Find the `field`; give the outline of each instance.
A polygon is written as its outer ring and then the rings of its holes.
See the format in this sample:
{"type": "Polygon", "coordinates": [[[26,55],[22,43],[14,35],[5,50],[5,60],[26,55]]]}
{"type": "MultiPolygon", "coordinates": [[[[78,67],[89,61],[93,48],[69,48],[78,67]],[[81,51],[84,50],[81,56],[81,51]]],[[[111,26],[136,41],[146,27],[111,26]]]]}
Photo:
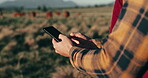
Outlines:
{"type": "MultiPolygon", "coordinates": [[[[69,60],[69,59],[54,53],[54,50],[51,42],[51,38],[47,34],[43,32],[42,28],[47,26],[52,25],[62,32],[64,34],[68,36],[71,32],[80,32],[88,36],[88,37],[95,38],[103,39],[105,37],[109,34],[109,29],[111,17],[112,10],[112,6],[104,6],[106,7],[88,8],[64,9],[62,9],[52,10],[53,13],[57,11],[61,12],[68,11],[70,12],[70,17],[67,18],[62,15],[59,16],[53,15],[53,18],[46,18],[45,13],[37,10],[34,11],[38,12],[38,13],[37,17],[31,17],[27,16],[19,17],[14,17],[13,15],[14,11],[5,11],[5,13],[0,18],[0,78],[74,78],[78,77],[79,73],[71,67],[69,60]]],[[[32,10],[24,10],[24,12],[29,12],[32,10]]]]}

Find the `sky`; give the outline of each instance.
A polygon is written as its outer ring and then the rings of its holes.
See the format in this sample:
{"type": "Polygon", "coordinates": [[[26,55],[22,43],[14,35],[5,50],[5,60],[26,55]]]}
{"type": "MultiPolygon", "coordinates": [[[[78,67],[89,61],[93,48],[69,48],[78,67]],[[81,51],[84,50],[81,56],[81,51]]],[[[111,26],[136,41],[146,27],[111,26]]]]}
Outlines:
{"type": "Polygon", "coordinates": [[[12,0],[0,0],[0,3],[2,3],[6,1],[14,1],[12,0]]]}
{"type": "Polygon", "coordinates": [[[66,1],[72,1],[78,4],[79,5],[90,5],[101,4],[105,4],[110,3],[116,1],[114,0],[63,0],[66,1]]]}
{"type": "MultiPolygon", "coordinates": [[[[63,0],[66,1],[72,1],[78,4],[79,5],[91,5],[100,4],[104,4],[109,3],[115,1],[113,0],[63,0]]],[[[14,1],[12,0],[0,0],[0,3],[2,3],[6,1],[14,1]]],[[[42,1],[43,0],[41,0],[41,1],[42,1]]]]}

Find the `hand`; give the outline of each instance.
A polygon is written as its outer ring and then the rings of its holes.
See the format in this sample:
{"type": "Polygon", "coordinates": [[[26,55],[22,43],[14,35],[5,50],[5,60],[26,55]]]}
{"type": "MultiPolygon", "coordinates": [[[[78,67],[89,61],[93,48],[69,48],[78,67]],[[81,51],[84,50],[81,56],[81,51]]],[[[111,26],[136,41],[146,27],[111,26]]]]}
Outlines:
{"type": "Polygon", "coordinates": [[[75,46],[81,47],[81,48],[94,49],[98,48],[95,44],[95,40],[94,39],[90,39],[90,38],[80,33],[71,33],[70,36],[71,36],[71,40],[77,44],[75,46]]]}
{"type": "Polygon", "coordinates": [[[73,45],[71,40],[67,37],[61,34],[59,35],[59,39],[63,40],[61,42],[57,42],[53,39],[52,38],[53,47],[55,48],[55,52],[61,55],[66,57],[70,57],[69,52],[73,45]]]}

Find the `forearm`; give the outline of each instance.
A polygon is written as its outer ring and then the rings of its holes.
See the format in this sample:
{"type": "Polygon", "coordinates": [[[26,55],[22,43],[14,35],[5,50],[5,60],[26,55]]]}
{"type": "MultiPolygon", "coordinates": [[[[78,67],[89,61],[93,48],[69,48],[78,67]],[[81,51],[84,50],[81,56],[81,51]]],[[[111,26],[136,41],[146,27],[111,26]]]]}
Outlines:
{"type": "Polygon", "coordinates": [[[105,72],[107,71],[111,70],[107,68],[109,67],[113,64],[111,60],[109,55],[107,55],[109,54],[105,52],[104,49],[100,48],[94,50],[86,49],[76,47],[72,47],[74,48],[71,48],[70,54],[71,56],[70,60],[72,64],[76,69],[80,71],[88,74],[94,77],[106,77],[109,72],[105,72]]]}

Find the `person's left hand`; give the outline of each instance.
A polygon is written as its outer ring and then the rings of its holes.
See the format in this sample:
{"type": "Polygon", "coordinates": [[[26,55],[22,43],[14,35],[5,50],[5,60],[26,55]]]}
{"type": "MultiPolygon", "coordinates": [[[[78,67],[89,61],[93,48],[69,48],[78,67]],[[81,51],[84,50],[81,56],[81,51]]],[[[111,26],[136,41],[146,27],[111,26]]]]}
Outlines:
{"type": "Polygon", "coordinates": [[[96,44],[96,40],[94,39],[92,39],[80,33],[79,33],[75,32],[77,33],[72,33],[70,34],[71,38],[71,39],[75,44],[76,42],[75,46],[82,48],[91,49],[97,49],[98,48],[96,44]]]}
{"type": "Polygon", "coordinates": [[[71,40],[67,37],[61,34],[59,35],[59,39],[63,40],[59,42],[57,42],[53,39],[52,38],[53,47],[55,48],[55,52],[61,55],[66,57],[70,57],[69,52],[73,45],[71,40]]]}

